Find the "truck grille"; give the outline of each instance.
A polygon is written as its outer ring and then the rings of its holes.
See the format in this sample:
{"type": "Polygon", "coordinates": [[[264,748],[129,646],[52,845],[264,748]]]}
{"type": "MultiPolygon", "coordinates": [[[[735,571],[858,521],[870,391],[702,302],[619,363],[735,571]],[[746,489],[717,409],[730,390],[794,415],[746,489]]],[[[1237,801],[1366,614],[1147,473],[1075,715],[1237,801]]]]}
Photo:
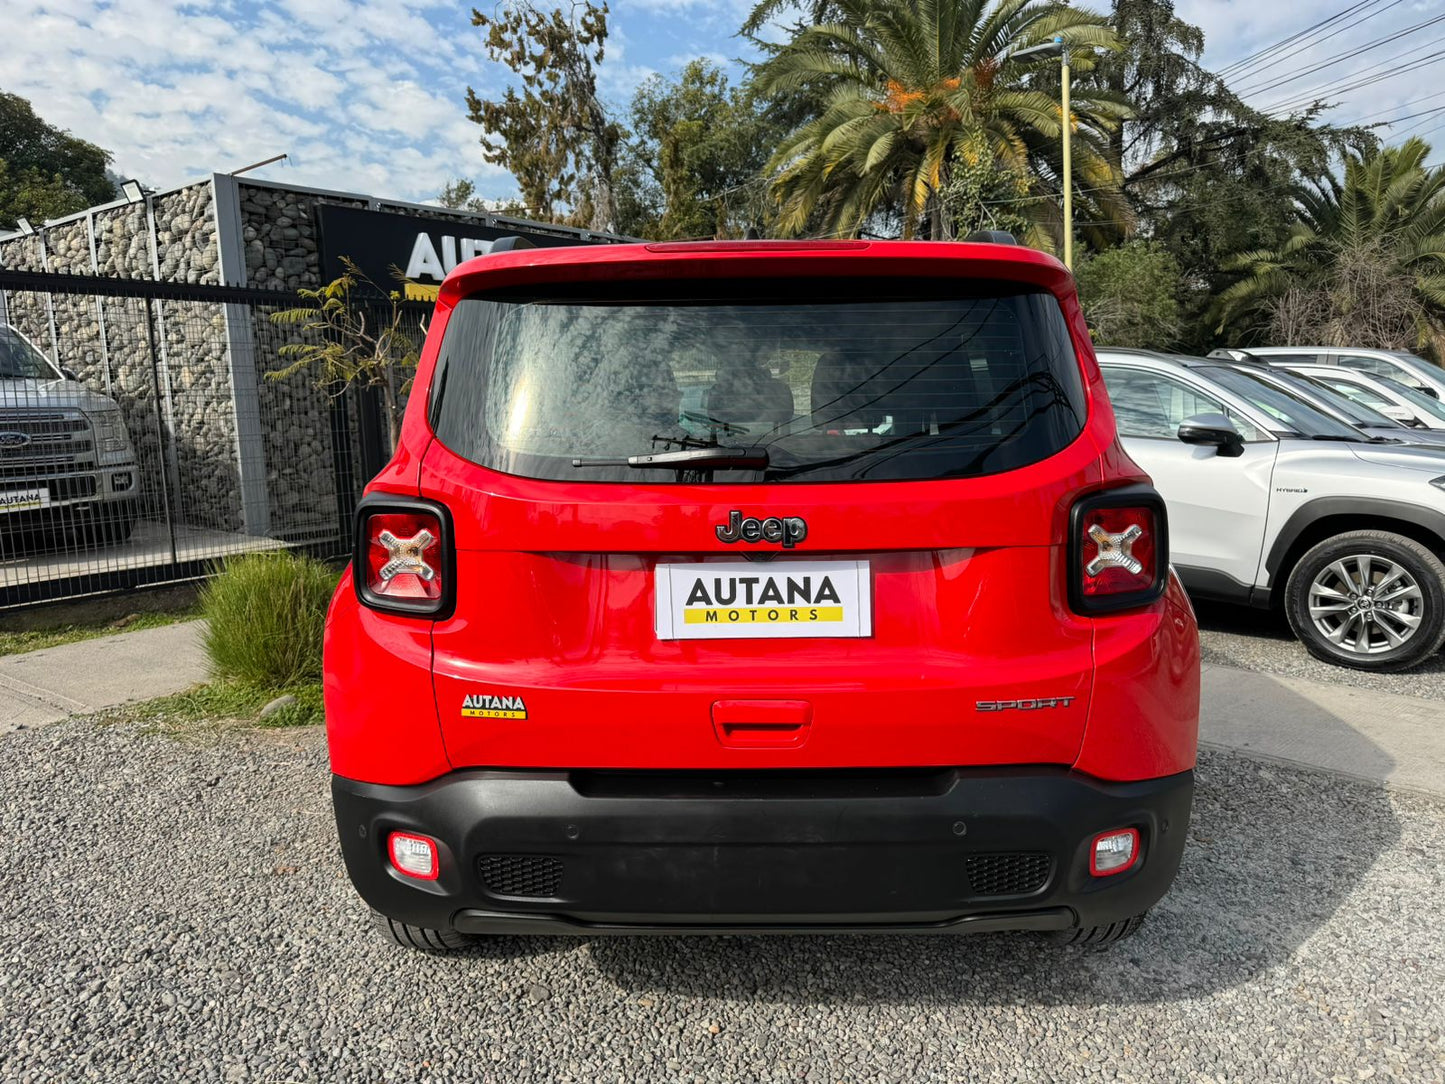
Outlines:
{"type": "Polygon", "coordinates": [[[94,462],[94,442],[89,421],[80,412],[0,411],[0,469],[5,477],[20,477],[19,472],[43,470],[63,470],[94,462]],[[5,437],[15,433],[26,439],[21,443],[11,444],[5,437]]]}
{"type": "Polygon", "coordinates": [[[562,860],[550,856],[484,855],[477,859],[480,875],[489,892],[497,895],[523,897],[555,897],[559,890],[563,867],[562,860]]]}
{"type": "Polygon", "coordinates": [[[1027,895],[1039,891],[1047,882],[1052,866],[1052,859],[1047,853],[1002,853],[970,856],[967,860],[967,872],[973,896],[1027,895]]]}
{"type": "Polygon", "coordinates": [[[55,503],[93,498],[97,491],[97,478],[90,473],[96,466],[94,439],[89,420],[79,411],[0,410],[0,485],[8,487],[45,485],[55,503]]]}

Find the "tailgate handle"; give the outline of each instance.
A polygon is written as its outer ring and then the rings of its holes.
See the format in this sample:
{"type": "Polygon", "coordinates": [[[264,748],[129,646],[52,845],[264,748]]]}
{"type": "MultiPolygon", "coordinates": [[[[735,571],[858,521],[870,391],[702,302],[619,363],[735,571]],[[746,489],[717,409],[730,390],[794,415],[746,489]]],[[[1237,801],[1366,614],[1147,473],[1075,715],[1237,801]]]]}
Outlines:
{"type": "Polygon", "coordinates": [[[719,700],[712,705],[712,718],[715,732],[722,745],[733,748],[772,748],[801,746],[806,739],[812,721],[812,706],[808,701],[790,700],[719,700]]]}

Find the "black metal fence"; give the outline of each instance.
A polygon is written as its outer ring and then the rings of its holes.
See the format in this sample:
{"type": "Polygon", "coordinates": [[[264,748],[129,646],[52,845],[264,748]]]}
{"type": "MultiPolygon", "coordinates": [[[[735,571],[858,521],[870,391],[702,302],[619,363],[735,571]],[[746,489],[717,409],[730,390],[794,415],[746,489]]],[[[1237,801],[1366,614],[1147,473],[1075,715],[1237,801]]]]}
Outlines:
{"type": "MultiPolygon", "coordinates": [[[[298,305],[295,296],[268,291],[0,270],[0,609],[206,576],[219,560],[244,553],[293,548],[324,556],[340,556],[348,550],[351,516],[362,486],[390,454],[377,394],[319,385],[309,370],[280,380],[271,376],[291,362],[280,350],[312,333],[271,321],[272,313],[298,305]]],[[[419,342],[421,313],[407,313],[419,342]]]]}

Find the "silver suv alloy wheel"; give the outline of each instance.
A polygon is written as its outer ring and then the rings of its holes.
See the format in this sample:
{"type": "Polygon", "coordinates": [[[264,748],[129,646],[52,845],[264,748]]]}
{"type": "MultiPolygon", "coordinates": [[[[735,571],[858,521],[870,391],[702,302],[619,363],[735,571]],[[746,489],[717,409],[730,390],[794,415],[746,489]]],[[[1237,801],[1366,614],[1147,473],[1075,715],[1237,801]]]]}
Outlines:
{"type": "Polygon", "coordinates": [[[1426,601],[1419,584],[1403,566],[1383,556],[1362,553],[1345,556],[1320,568],[1309,586],[1308,601],[1310,619],[1325,639],[1343,649],[1366,656],[1393,651],[1405,645],[1419,630],[1426,601]]]}

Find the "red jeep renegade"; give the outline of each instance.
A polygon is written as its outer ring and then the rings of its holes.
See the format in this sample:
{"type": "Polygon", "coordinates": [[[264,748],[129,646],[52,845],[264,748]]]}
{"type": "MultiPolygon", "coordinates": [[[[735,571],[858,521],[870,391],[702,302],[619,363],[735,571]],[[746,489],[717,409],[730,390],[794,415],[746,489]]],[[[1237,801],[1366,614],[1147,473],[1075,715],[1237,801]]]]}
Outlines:
{"type": "Polygon", "coordinates": [[[1190,816],[1199,690],[1197,625],[1168,561],[1165,507],[1123,450],[1068,272],[1048,255],[1009,245],[847,241],[679,243],[510,251],[465,262],[443,284],[395,454],[360,504],[355,554],[327,618],[325,694],[335,809],[347,871],[384,930],[401,943],[443,952],[485,933],[1047,930],[1068,941],[1107,942],[1131,932],[1176,876],[1190,816]]]}

